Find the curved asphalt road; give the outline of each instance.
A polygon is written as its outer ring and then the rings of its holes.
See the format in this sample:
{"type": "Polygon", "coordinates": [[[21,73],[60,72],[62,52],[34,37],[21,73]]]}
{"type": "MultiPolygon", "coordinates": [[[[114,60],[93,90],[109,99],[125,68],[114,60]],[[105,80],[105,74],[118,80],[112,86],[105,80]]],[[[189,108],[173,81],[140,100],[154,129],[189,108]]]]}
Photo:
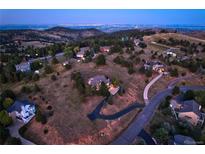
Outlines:
{"type": "MultiPolygon", "coordinates": [[[[165,90],[160,92],[151,99],[149,105],[145,106],[143,110],[129,126],[117,139],[112,142],[113,145],[125,145],[132,144],[134,140],[139,134],[147,124],[152,118],[154,114],[155,110],[156,110],[160,103],[166,96],[171,95],[172,89],[167,89],[165,90]]],[[[205,90],[205,86],[181,86],[180,89],[181,91],[194,90],[205,90]]]]}
{"type": "Polygon", "coordinates": [[[130,105],[124,109],[114,114],[110,115],[106,115],[100,114],[100,112],[102,108],[106,103],[107,105],[106,99],[103,99],[100,103],[94,110],[93,112],[87,115],[89,119],[93,121],[97,119],[112,120],[114,120],[124,115],[137,108],[141,108],[145,106],[136,102],[130,105]]]}

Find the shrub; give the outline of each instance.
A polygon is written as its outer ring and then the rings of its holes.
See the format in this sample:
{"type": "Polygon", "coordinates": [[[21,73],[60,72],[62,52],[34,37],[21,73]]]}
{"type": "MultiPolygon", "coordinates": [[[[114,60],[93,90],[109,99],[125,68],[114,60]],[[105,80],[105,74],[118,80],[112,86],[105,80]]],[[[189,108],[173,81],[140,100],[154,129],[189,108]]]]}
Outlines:
{"type": "Polygon", "coordinates": [[[110,95],[110,94],[108,90],[108,88],[104,82],[102,82],[99,90],[99,94],[103,96],[107,96],[106,97],[110,95]]]}
{"type": "Polygon", "coordinates": [[[81,94],[85,94],[85,89],[86,91],[85,87],[86,89],[85,84],[80,72],[72,72],[71,75],[71,80],[74,80],[75,81],[75,85],[77,89],[78,89],[81,94]]]}
{"type": "Polygon", "coordinates": [[[135,71],[133,67],[129,67],[128,69],[128,73],[131,74],[135,73],[135,71]]]}
{"type": "Polygon", "coordinates": [[[96,64],[97,66],[101,65],[105,65],[106,64],[106,60],[105,56],[101,54],[102,55],[99,55],[96,59],[96,64]]]}
{"type": "Polygon", "coordinates": [[[46,65],[44,69],[45,73],[48,74],[52,73],[53,71],[52,67],[50,65],[46,65]]]}
{"type": "Polygon", "coordinates": [[[178,69],[176,68],[172,69],[169,70],[171,76],[174,77],[178,77],[178,69]]]}
{"type": "Polygon", "coordinates": [[[152,75],[152,70],[146,70],[145,73],[146,77],[151,77],[152,75]]]}
{"type": "Polygon", "coordinates": [[[156,130],[153,135],[154,135],[154,136],[157,140],[159,143],[168,144],[169,136],[169,134],[167,130],[163,128],[160,128],[156,130]]]}
{"type": "Polygon", "coordinates": [[[0,144],[2,145],[10,135],[9,130],[0,125],[0,144]]]}
{"type": "Polygon", "coordinates": [[[183,96],[183,99],[186,100],[191,100],[195,98],[195,96],[194,91],[190,90],[189,90],[185,92],[183,96]]]}
{"type": "Polygon", "coordinates": [[[34,73],[32,77],[33,82],[34,81],[38,81],[40,78],[40,76],[38,74],[34,73]]]}
{"type": "Polygon", "coordinates": [[[26,132],[28,128],[27,129],[27,125],[23,125],[25,126],[22,126],[19,130],[20,135],[22,135],[26,132]]]}
{"type": "Polygon", "coordinates": [[[53,57],[51,63],[54,64],[58,64],[59,62],[57,58],[55,57],[53,57]]]}
{"type": "Polygon", "coordinates": [[[1,93],[2,100],[3,99],[4,99],[8,97],[14,99],[15,99],[16,96],[15,95],[13,91],[8,89],[4,91],[1,93]]]}
{"type": "Polygon", "coordinates": [[[47,134],[48,133],[48,129],[46,127],[44,130],[44,134],[47,134]]]}
{"type": "Polygon", "coordinates": [[[69,70],[72,68],[72,65],[70,64],[66,64],[65,67],[68,71],[69,70]]]}
{"type": "Polygon", "coordinates": [[[52,110],[52,106],[48,105],[50,106],[47,106],[47,110],[52,110]]]}
{"type": "Polygon", "coordinates": [[[42,113],[39,108],[38,110],[37,108],[36,115],[36,120],[37,122],[41,122],[42,124],[46,124],[47,120],[46,116],[43,114],[42,113]]]}
{"type": "Polygon", "coordinates": [[[31,87],[25,85],[25,87],[24,85],[21,89],[21,92],[24,93],[28,94],[32,92],[32,91],[31,87]]]}
{"type": "Polygon", "coordinates": [[[175,95],[179,94],[180,92],[180,88],[177,86],[175,86],[172,91],[172,94],[175,95]]]}
{"type": "Polygon", "coordinates": [[[34,84],[33,89],[34,92],[38,92],[41,91],[40,87],[36,84],[34,84]]]}
{"type": "Polygon", "coordinates": [[[52,82],[53,81],[56,81],[57,79],[57,77],[53,74],[51,77],[52,82]]]}
{"type": "Polygon", "coordinates": [[[14,103],[14,100],[10,98],[6,98],[3,102],[3,106],[6,110],[7,109],[14,103]]]}
{"type": "Polygon", "coordinates": [[[5,127],[11,125],[13,121],[12,120],[12,119],[9,115],[6,110],[2,110],[1,112],[0,110],[0,124],[4,126],[5,127]]]}

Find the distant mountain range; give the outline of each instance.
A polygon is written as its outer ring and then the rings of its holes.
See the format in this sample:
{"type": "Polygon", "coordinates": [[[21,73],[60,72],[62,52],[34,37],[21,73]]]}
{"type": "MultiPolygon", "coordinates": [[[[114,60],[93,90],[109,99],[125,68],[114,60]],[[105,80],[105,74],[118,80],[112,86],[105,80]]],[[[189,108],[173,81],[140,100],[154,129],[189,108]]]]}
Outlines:
{"type": "Polygon", "coordinates": [[[55,27],[48,29],[42,30],[32,29],[31,27],[28,29],[19,29],[5,30],[1,30],[0,33],[0,44],[4,44],[9,43],[16,41],[35,41],[48,42],[52,43],[54,42],[58,43],[59,42],[63,42],[74,41],[94,36],[98,36],[103,34],[105,33],[97,29],[92,28],[86,29],[74,29],[63,27],[61,27],[57,26],[59,27],[55,27]]]}
{"type": "Polygon", "coordinates": [[[49,29],[53,27],[63,27],[73,29],[97,29],[104,32],[113,32],[121,30],[136,29],[136,28],[140,29],[153,28],[159,28],[170,29],[174,29],[178,31],[191,31],[200,30],[205,31],[205,26],[203,25],[143,25],[125,24],[114,24],[110,25],[92,24],[82,24],[74,25],[70,24],[66,25],[65,24],[63,25],[0,25],[0,30],[18,30],[23,29],[44,30],[49,29]]]}

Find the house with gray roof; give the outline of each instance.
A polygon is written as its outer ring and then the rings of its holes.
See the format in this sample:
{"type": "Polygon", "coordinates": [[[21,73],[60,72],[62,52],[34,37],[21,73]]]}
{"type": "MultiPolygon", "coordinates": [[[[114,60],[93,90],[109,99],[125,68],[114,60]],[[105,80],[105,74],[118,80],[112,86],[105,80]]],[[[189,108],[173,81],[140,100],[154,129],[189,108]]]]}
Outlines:
{"type": "Polygon", "coordinates": [[[109,85],[110,81],[109,78],[104,75],[97,75],[93,77],[88,80],[88,84],[93,87],[94,87],[98,90],[99,89],[102,82],[103,82],[107,85],[109,85]]]}
{"type": "Polygon", "coordinates": [[[201,111],[201,107],[195,100],[191,100],[181,101],[178,99],[172,99],[170,102],[170,106],[177,120],[179,119],[185,121],[189,122],[190,123],[195,126],[198,125],[202,125],[204,122],[205,115],[201,111]]]}
{"type": "Polygon", "coordinates": [[[174,144],[177,145],[196,145],[196,144],[195,140],[188,136],[180,135],[178,134],[174,136],[174,144]]]}
{"type": "Polygon", "coordinates": [[[22,101],[16,100],[7,110],[10,115],[20,121],[24,123],[27,123],[35,116],[36,108],[35,104],[26,100],[22,101]]]}
{"type": "Polygon", "coordinates": [[[103,75],[97,75],[93,77],[88,80],[88,84],[92,87],[94,87],[97,91],[99,90],[102,83],[106,83],[104,84],[108,87],[108,91],[109,91],[111,95],[114,95],[119,91],[120,87],[118,86],[114,86],[113,83],[112,85],[110,80],[107,76],[103,75]]]}
{"type": "Polygon", "coordinates": [[[90,50],[90,47],[83,47],[79,49],[81,50],[76,54],[76,57],[81,59],[84,60],[85,58],[85,56],[86,52],[90,50]]]}

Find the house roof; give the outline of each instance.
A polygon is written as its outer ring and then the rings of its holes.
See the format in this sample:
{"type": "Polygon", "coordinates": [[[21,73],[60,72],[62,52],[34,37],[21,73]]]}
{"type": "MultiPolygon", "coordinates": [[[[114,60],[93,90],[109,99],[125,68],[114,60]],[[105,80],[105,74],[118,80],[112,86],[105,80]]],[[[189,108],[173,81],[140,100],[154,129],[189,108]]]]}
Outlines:
{"type": "Polygon", "coordinates": [[[95,86],[100,83],[103,82],[106,84],[107,83],[109,83],[109,80],[106,76],[102,75],[97,75],[89,79],[88,84],[91,84],[89,85],[95,86]]]}
{"type": "Polygon", "coordinates": [[[91,49],[89,48],[91,47],[82,47],[81,49],[80,47],[80,52],[84,52],[91,49]]]}
{"type": "Polygon", "coordinates": [[[16,111],[21,112],[21,108],[22,106],[31,105],[35,105],[35,104],[26,100],[21,101],[17,100],[13,103],[15,104],[13,104],[6,110],[9,112],[11,112],[16,111]]]}
{"type": "Polygon", "coordinates": [[[190,137],[182,135],[176,135],[175,134],[174,139],[175,144],[180,145],[194,145],[197,143],[194,141],[195,140],[190,137]]]}
{"type": "Polygon", "coordinates": [[[182,105],[180,109],[179,108],[179,112],[193,112],[199,116],[201,116],[201,113],[199,107],[200,109],[200,105],[194,100],[188,100],[186,101],[185,101],[181,103],[182,105]]]}

